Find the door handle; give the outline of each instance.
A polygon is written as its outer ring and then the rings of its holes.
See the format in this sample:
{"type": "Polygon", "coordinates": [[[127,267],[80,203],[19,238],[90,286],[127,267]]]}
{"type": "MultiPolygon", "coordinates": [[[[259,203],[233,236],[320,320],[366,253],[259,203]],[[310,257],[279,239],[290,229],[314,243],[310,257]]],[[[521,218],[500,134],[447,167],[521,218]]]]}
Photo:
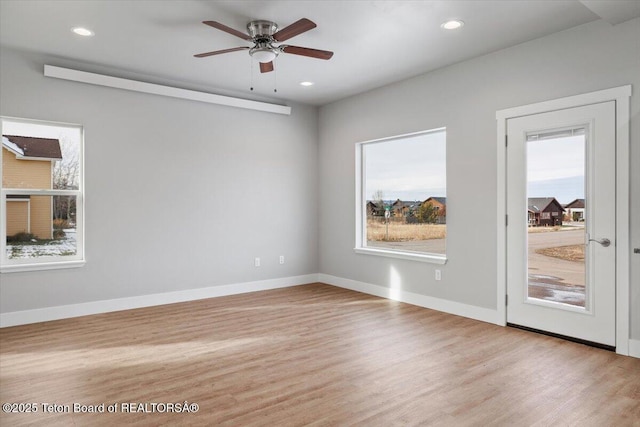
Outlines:
{"type": "Polygon", "coordinates": [[[606,247],[610,246],[611,242],[608,238],[604,238],[599,240],[597,239],[589,239],[589,242],[594,241],[592,242],[596,242],[600,244],[604,247],[606,247]]]}

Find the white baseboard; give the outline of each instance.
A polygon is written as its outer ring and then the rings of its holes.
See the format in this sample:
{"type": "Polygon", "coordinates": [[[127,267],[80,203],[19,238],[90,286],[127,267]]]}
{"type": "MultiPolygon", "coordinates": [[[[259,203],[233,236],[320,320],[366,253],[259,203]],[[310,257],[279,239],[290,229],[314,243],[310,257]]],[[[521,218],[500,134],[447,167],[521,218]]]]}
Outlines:
{"type": "Polygon", "coordinates": [[[640,358],[640,340],[633,339],[629,339],[629,356],[637,358],[640,358]]]}
{"type": "MultiPolygon", "coordinates": [[[[498,311],[390,288],[324,274],[309,274],[305,275],[217,286],[179,291],[67,305],[4,313],[0,314],[0,328],[61,319],[175,303],[191,301],[237,294],[288,287],[318,282],[373,295],[451,314],[457,315],[503,326],[498,311]]],[[[640,340],[629,339],[629,356],[640,358],[640,340]]]]}
{"type": "Polygon", "coordinates": [[[410,304],[451,314],[495,324],[503,326],[504,322],[500,317],[498,311],[437,298],[418,294],[398,289],[394,289],[353,280],[319,273],[317,281],[339,287],[369,294],[410,304]]]}
{"type": "Polygon", "coordinates": [[[161,305],[224,296],[294,286],[307,283],[318,282],[318,274],[305,275],[258,281],[233,284],[147,295],[67,305],[4,313],[0,314],[0,328],[61,319],[117,311],[161,305]]]}
{"type": "MultiPolygon", "coordinates": [[[[339,287],[369,294],[410,304],[447,313],[495,324],[501,326],[505,326],[503,317],[498,311],[447,300],[436,298],[405,291],[338,277],[320,273],[318,277],[317,281],[339,287]]],[[[636,358],[640,358],[640,340],[628,339],[628,355],[636,358]]],[[[621,354],[627,355],[625,346],[621,347],[624,351],[621,354]]]]}

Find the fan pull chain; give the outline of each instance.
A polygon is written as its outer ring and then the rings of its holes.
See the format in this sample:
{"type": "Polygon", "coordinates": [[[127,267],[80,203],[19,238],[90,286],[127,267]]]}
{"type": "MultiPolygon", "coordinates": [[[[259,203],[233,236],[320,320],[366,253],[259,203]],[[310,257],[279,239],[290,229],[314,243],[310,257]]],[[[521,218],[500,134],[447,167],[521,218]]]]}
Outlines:
{"type": "Polygon", "coordinates": [[[275,66],[275,59],[273,60],[274,68],[274,93],[277,93],[277,73],[278,67],[275,66]]]}
{"type": "Polygon", "coordinates": [[[253,62],[254,62],[252,58],[251,57],[249,58],[250,62],[250,90],[252,91],[254,90],[253,85],[253,62]]]}

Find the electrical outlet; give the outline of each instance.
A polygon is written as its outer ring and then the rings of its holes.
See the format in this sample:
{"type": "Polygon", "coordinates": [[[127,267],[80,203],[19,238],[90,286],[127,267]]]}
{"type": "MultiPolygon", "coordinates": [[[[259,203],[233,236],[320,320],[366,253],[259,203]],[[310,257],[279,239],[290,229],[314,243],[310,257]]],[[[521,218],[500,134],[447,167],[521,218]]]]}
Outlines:
{"type": "Polygon", "coordinates": [[[285,263],[285,259],[284,255],[281,255],[279,258],[279,262],[280,264],[284,264],[285,263]]]}
{"type": "Polygon", "coordinates": [[[437,269],[435,271],[435,280],[437,281],[441,280],[441,270],[437,269]]]}
{"type": "Polygon", "coordinates": [[[256,257],[254,261],[255,268],[256,267],[260,267],[261,265],[261,261],[259,257],[256,257]]]}

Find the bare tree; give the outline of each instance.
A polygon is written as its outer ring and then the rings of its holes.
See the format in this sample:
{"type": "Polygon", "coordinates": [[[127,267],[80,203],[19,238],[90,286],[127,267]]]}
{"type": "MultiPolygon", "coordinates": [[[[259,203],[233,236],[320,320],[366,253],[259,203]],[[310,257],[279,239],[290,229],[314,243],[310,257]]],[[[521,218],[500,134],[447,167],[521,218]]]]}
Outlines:
{"type": "Polygon", "coordinates": [[[373,216],[379,216],[384,214],[385,205],[384,202],[384,194],[382,190],[376,190],[372,195],[372,201],[375,206],[375,208],[373,212],[372,211],[373,216]]]}
{"type": "MultiPolygon", "coordinates": [[[[53,189],[72,190],[77,190],[79,187],[80,164],[79,159],[80,154],[78,145],[69,141],[64,138],[60,138],[60,143],[62,155],[62,159],[56,162],[54,166],[52,179],[53,183],[53,189]]],[[[63,219],[67,220],[74,219],[75,213],[75,197],[69,196],[53,196],[54,213],[54,219],[63,219]]]]}
{"type": "Polygon", "coordinates": [[[53,189],[78,189],[79,173],[79,151],[77,145],[70,142],[62,138],[61,145],[62,159],[55,163],[53,173],[53,189]]]}

